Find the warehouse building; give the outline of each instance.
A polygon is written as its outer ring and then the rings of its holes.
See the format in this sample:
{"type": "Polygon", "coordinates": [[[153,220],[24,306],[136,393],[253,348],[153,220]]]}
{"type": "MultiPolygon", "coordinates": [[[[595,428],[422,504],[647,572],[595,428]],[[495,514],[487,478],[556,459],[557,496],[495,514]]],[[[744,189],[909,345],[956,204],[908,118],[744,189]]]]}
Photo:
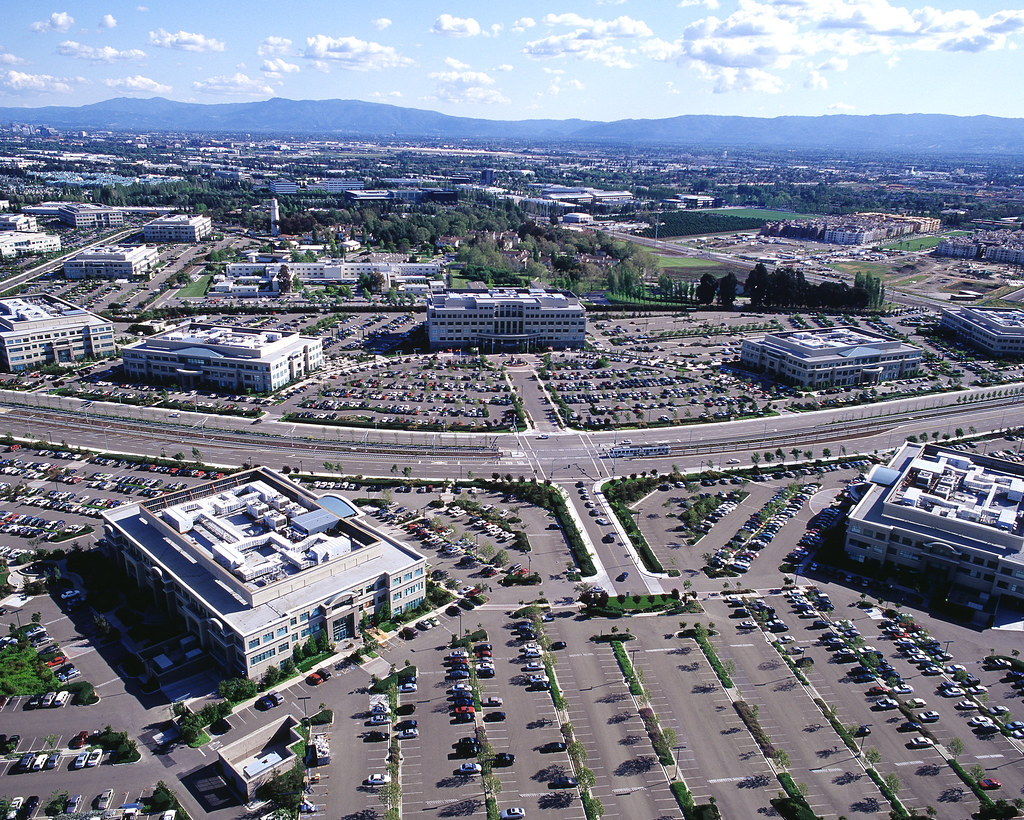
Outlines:
{"type": "Polygon", "coordinates": [[[74,362],[86,358],[105,358],[115,355],[114,329],[111,323],[87,311],[55,297],[37,296],[0,299],[0,368],[10,373],[36,369],[47,364],[74,362]]]}
{"type": "Polygon", "coordinates": [[[831,386],[847,386],[877,383],[916,375],[922,359],[921,349],[857,328],[841,327],[773,333],[759,339],[743,340],[740,359],[744,367],[773,376],[782,381],[815,389],[831,386]]]}
{"type": "Polygon", "coordinates": [[[190,322],[125,347],[121,352],[125,373],[130,379],[157,384],[172,384],[184,389],[211,388],[233,393],[256,392],[262,393],[275,391],[323,367],[323,347],[320,338],[302,336],[296,332],[265,331],[248,328],[190,322]]]}
{"type": "Polygon", "coordinates": [[[265,467],[106,512],[104,530],[107,546],[118,564],[138,587],[153,594],[158,609],[181,617],[203,651],[223,669],[226,677],[243,676],[258,680],[271,665],[279,666],[292,656],[296,647],[325,633],[334,643],[354,636],[360,619],[381,612],[401,613],[425,600],[426,560],[406,544],[367,525],[354,509],[336,513],[320,504],[317,497],[265,467]]]}

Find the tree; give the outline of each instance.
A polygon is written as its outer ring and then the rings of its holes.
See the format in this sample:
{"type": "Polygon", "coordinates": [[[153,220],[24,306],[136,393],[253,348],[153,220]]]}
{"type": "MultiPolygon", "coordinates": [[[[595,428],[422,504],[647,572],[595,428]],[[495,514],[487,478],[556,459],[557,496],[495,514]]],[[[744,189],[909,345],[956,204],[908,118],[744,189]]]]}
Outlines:
{"type": "Polygon", "coordinates": [[[720,306],[731,311],[736,298],[738,286],[738,281],[734,273],[730,272],[718,280],[718,302],[720,306]]]}
{"type": "Polygon", "coordinates": [[[696,292],[696,298],[699,304],[709,305],[714,300],[718,287],[717,280],[710,273],[706,273],[701,276],[696,292]]]}
{"type": "Polygon", "coordinates": [[[955,760],[964,752],[965,748],[964,741],[958,737],[954,737],[946,744],[951,757],[955,760]]]}
{"type": "Polygon", "coordinates": [[[881,760],[882,756],[878,749],[874,747],[871,747],[864,751],[865,760],[872,765],[877,765],[881,760]]]}
{"type": "Polygon", "coordinates": [[[883,782],[889,789],[893,795],[898,796],[903,784],[899,776],[894,772],[890,772],[883,776],[883,782]]]}
{"type": "Polygon", "coordinates": [[[784,749],[776,748],[772,756],[774,761],[777,766],[781,768],[789,768],[790,762],[790,758],[787,752],[784,749]]]}

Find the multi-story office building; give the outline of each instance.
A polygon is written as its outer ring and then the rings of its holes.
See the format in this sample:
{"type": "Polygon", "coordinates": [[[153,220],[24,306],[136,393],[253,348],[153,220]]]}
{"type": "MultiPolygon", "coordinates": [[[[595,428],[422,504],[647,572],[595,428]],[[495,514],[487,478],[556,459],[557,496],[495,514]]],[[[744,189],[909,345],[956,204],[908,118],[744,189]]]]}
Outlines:
{"type": "Polygon", "coordinates": [[[8,258],[26,254],[49,253],[58,252],[62,249],[60,237],[39,232],[4,231],[0,233],[0,258],[8,258]]]}
{"type": "Polygon", "coordinates": [[[65,262],[63,268],[65,277],[69,279],[78,279],[95,277],[125,279],[148,277],[159,260],[157,248],[143,245],[141,246],[99,246],[87,249],[65,262]]]}
{"type": "Polygon", "coordinates": [[[37,217],[27,214],[0,214],[0,231],[36,232],[38,230],[37,217]]]}
{"type": "Polygon", "coordinates": [[[144,226],[144,235],[145,241],[159,244],[168,243],[198,243],[212,233],[212,221],[209,216],[199,215],[192,216],[186,215],[169,215],[154,220],[144,226]]]}
{"type": "Polygon", "coordinates": [[[847,326],[831,328],[773,333],[759,339],[743,340],[740,361],[747,368],[768,374],[788,383],[814,388],[876,383],[916,375],[922,358],[921,349],[870,332],[847,326]]]}
{"type": "Polygon", "coordinates": [[[39,296],[0,299],[0,368],[9,372],[32,370],[46,364],[72,362],[86,358],[103,358],[115,355],[114,329],[111,323],[85,310],[54,297],[39,296]]]}
{"type": "Polygon", "coordinates": [[[306,337],[294,332],[267,331],[198,323],[182,325],[125,347],[122,351],[124,370],[129,378],[151,383],[176,385],[184,389],[213,388],[233,393],[274,391],[323,367],[323,348],[320,338],[306,337]]]}
{"type": "Polygon", "coordinates": [[[270,180],[269,187],[271,192],[275,194],[294,194],[298,192],[298,186],[296,182],[285,178],[270,180]]]}
{"type": "Polygon", "coordinates": [[[210,291],[243,296],[278,295],[290,289],[283,284],[283,274],[296,278],[303,285],[356,285],[362,276],[380,276],[380,289],[384,290],[407,281],[417,281],[441,275],[442,266],[441,262],[418,263],[372,262],[343,262],[336,260],[322,262],[265,262],[227,263],[224,274],[216,276],[210,291]]]}
{"type": "Polygon", "coordinates": [[[122,211],[90,204],[74,203],[60,204],[56,211],[61,222],[68,226],[80,229],[93,228],[107,228],[124,226],[124,215],[122,211]]]}
{"type": "Polygon", "coordinates": [[[119,508],[105,515],[104,532],[109,551],[135,584],[152,593],[159,608],[182,617],[190,634],[197,636],[203,650],[223,668],[225,675],[258,678],[270,667],[291,658],[296,646],[323,632],[335,643],[354,636],[361,617],[383,612],[399,613],[419,605],[426,597],[426,560],[401,540],[370,527],[350,504],[323,506],[316,497],[267,468],[258,468],[183,491],[119,508]]]}
{"type": "Polygon", "coordinates": [[[1024,310],[1016,308],[1003,309],[993,308],[962,307],[944,309],[939,326],[965,343],[990,355],[1019,357],[1024,356],[1024,310]]]}
{"type": "Polygon", "coordinates": [[[586,333],[586,313],[578,298],[570,292],[511,288],[486,291],[445,291],[432,294],[427,299],[427,333],[431,349],[457,348],[475,346],[485,350],[518,349],[544,350],[583,347],[586,333]]]}
{"type": "Polygon", "coordinates": [[[851,512],[847,528],[846,552],[853,560],[878,567],[894,567],[912,571],[934,592],[948,592],[950,599],[990,613],[997,605],[1020,611],[1024,604],[1024,466],[1014,462],[938,446],[905,443],[886,467],[876,466],[869,475],[869,488],[851,512]]]}

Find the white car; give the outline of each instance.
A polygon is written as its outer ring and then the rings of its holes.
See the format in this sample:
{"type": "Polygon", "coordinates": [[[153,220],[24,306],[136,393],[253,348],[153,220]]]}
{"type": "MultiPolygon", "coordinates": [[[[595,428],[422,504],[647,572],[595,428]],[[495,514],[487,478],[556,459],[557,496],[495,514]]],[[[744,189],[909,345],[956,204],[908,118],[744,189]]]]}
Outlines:
{"type": "Polygon", "coordinates": [[[933,743],[931,739],[924,736],[917,736],[910,741],[907,745],[911,748],[915,749],[932,747],[933,743]]]}
{"type": "Polygon", "coordinates": [[[417,684],[415,683],[408,682],[400,684],[399,689],[400,693],[417,693],[417,684]]]}
{"type": "Polygon", "coordinates": [[[89,751],[83,751],[77,756],[71,766],[72,769],[80,769],[85,767],[89,756],[89,751]]]}
{"type": "Polygon", "coordinates": [[[952,686],[941,689],[940,694],[944,697],[949,698],[961,696],[965,694],[962,688],[956,686],[952,686]]]}
{"type": "Polygon", "coordinates": [[[472,687],[470,684],[461,682],[455,684],[450,688],[449,693],[454,694],[460,692],[472,692],[472,687]]]}
{"type": "Polygon", "coordinates": [[[523,820],[526,816],[525,808],[513,807],[501,811],[499,815],[500,820],[523,820]]]}
{"type": "Polygon", "coordinates": [[[795,642],[795,638],[791,635],[783,635],[775,638],[775,641],[781,644],[787,644],[795,642]]]}
{"type": "Polygon", "coordinates": [[[418,729],[414,727],[403,730],[397,733],[397,738],[401,740],[415,738],[417,738],[419,735],[418,729]]]}
{"type": "Polygon", "coordinates": [[[914,687],[908,684],[903,684],[894,688],[893,691],[895,694],[906,695],[913,694],[914,690],[914,687]]]}
{"type": "Polygon", "coordinates": [[[544,669],[544,664],[540,661],[533,660],[527,663],[524,667],[526,671],[531,672],[538,672],[544,669]]]}
{"type": "Polygon", "coordinates": [[[86,763],[86,767],[95,767],[100,763],[103,753],[102,749],[95,749],[89,753],[86,763]]]}
{"type": "Polygon", "coordinates": [[[957,702],[956,706],[957,710],[966,711],[976,710],[978,706],[975,702],[967,699],[957,702]]]}
{"type": "Polygon", "coordinates": [[[455,772],[455,774],[462,775],[471,775],[480,774],[482,770],[481,764],[474,762],[464,762],[455,772]]]}
{"type": "Polygon", "coordinates": [[[391,782],[391,777],[389,773],[385,772],[383,773],[373,773],[368,777],[367,782],[370,786],[380,786],[391,782]]]}
{"type": "Polygon", "coordinates": [[[758,628],[755,622],[748,620],[742,621],[738,624],[738,628],[746,630],[753,630],[758,628]]]}
{"type": "Polygon", "coordinates": [[[975,716],[968,720],[968,725],[974,728],[990,727],[995,725],[991,718],[979,716],[975,716]]]}

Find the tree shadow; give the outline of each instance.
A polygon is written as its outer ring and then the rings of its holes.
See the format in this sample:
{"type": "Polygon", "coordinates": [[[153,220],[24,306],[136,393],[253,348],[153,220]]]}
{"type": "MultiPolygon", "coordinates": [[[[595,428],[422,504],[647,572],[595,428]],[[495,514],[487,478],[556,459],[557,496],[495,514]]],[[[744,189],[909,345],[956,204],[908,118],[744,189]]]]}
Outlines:
{"type": "Polygon", "coordinates": [[[842,786],[857,782],[863,777],[863,773],[857,773],[848,771],[833,778],[832,782],[837,785],[842,786]]]}
{"type": "Polygon", "coordinates": [[[534,729],[543,728],[552,725],[553,721],[548,718],[539,718],[526,724],[526,729],[534,729]]]}
{"type": "Polygon", "coordinates": [[[561,764],[551,764],[539,770],[535,774],[531,775],[530,779],[537,782],[547,783],[551,781],[557,776],[565,774],[565,767],[561,764]]]}
{"type": "Polygon", "coordinates": [[[541,809],[567,809],[572,803],[575,795],[570,791],[561,791],[561,792],[545,794],[538,799],[538,807],[541,809]]]}
{"type": "Polygon", "coordinates": [[[915,769],[915,774],[919,776],[936,776],[946,769],[935,764],[925,764],[915,769]]]}
{"type": "Polygon", "coordinates": [[[628,696],[624,693],[618,692],[620,693],[610,693],[597,700],[598,703],[605,703],[609,704],[614,703],[618,703],[627,700],[628,696]]]}
{"type": "Polygon", "coordinates": [[[629,760],[625,761],[614,770],[614,774],[619,777],[632,776],[644,774],[652,770],[656,764],[656,759],[652,756],[645,755],[629,760]]]}
{"type": "Polygon", "coordinates": [[[691,692],[693,694],[709,694],[714,693],[718,688],[710,684],[699,684],[692,687],[691,692]]]}
{"type": "Polygon", "coordinates": [[[607,719],[607,724],[614,725],[627,722],[635,715],[625,712],[619,712],[607,719]]]}
{"type": "Polygon", "coordinates": [[[482,805],[482,800],[475,798],[469,798],[444,807],[438,812],[438,816],[443,817],[461,817],[470,816],[476,813],[482,805]]]}
{"type": "Polygon", "coordinates": [[[878,813],[881,809],[878,799],[873,797],[869,797],[850,804],[850,810],[857,813],[874,814],[878,813]]]}
{"type": "Polygon", "coordinates": [[[637,744],[642,740],[641,736],[637,735],[629,735],[619,740],[620,745],[628,746],[632,746],[637,744]]]}
{"type": "Polygon", "coordinates": [[[750,775],[737,783],[737,788],[746,789],[757,789],[767,787],[772,780],[767,774],[750,775]]]}

